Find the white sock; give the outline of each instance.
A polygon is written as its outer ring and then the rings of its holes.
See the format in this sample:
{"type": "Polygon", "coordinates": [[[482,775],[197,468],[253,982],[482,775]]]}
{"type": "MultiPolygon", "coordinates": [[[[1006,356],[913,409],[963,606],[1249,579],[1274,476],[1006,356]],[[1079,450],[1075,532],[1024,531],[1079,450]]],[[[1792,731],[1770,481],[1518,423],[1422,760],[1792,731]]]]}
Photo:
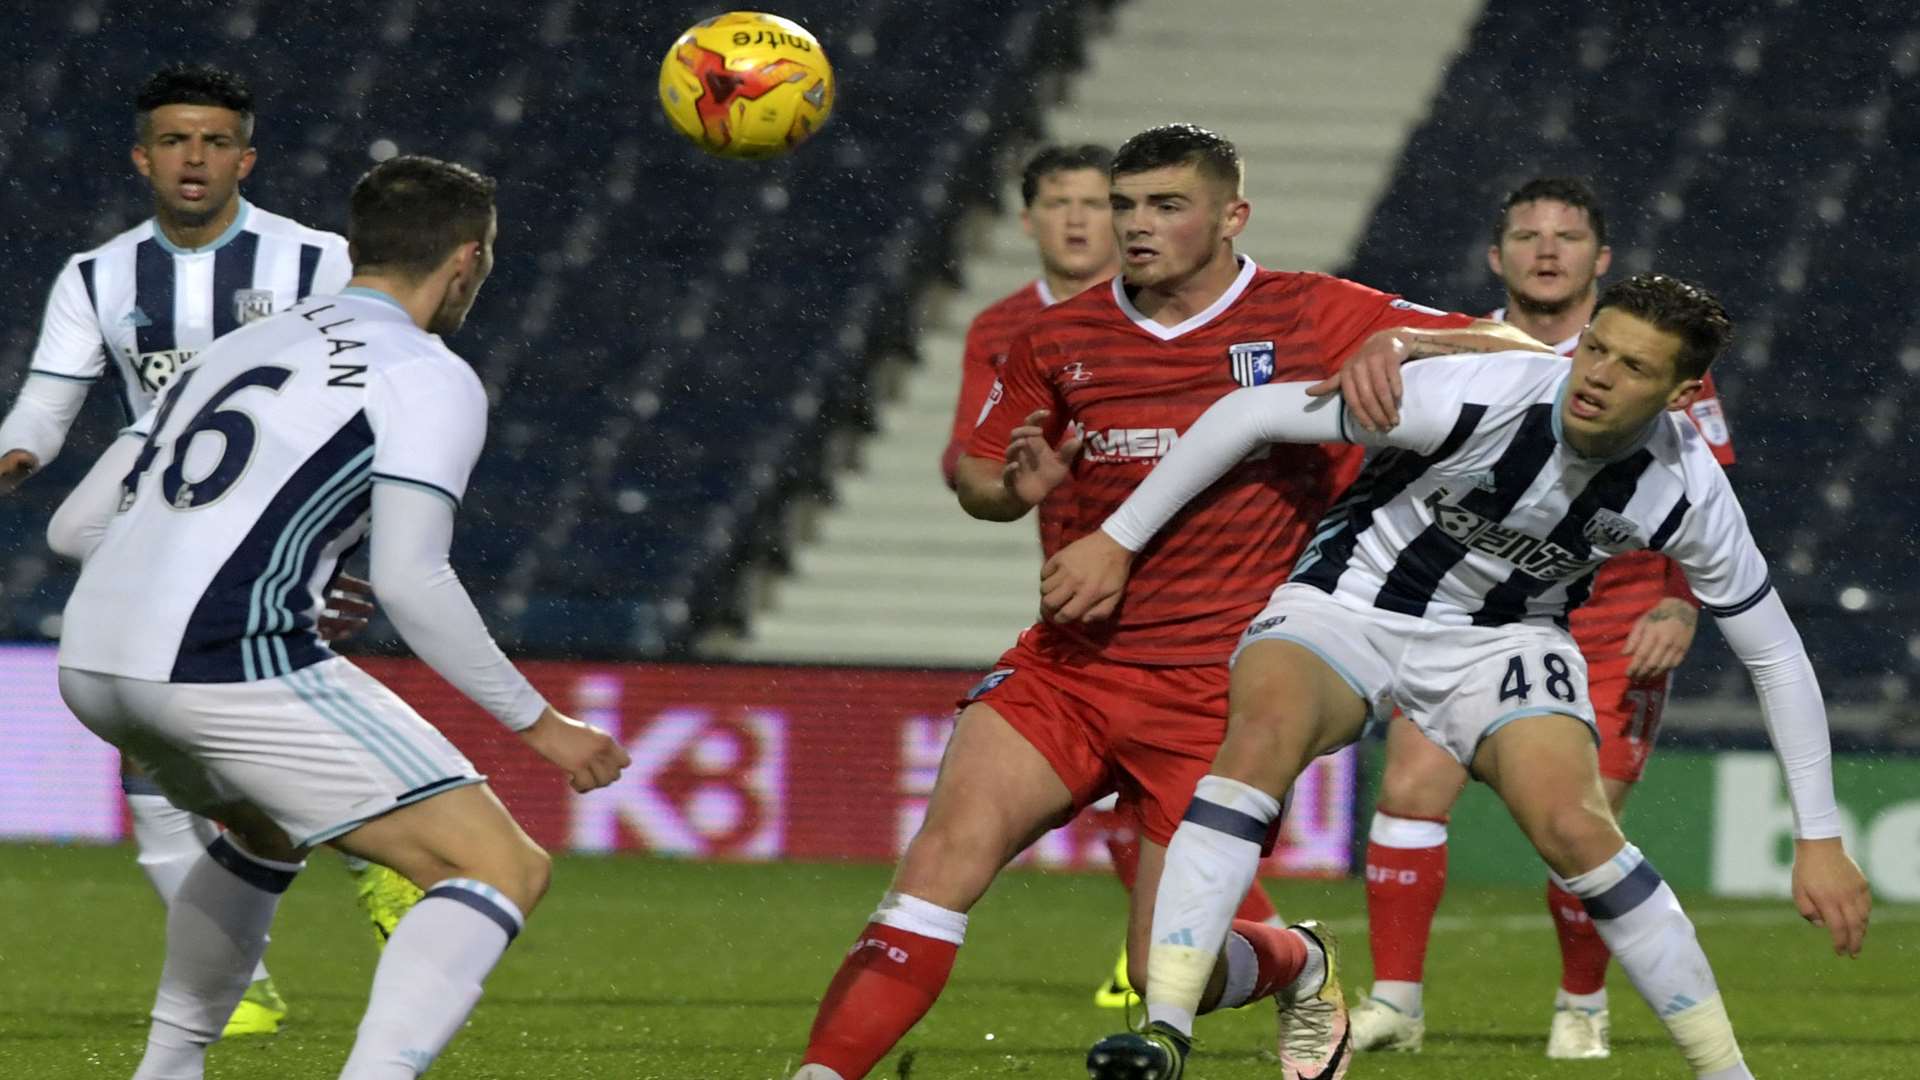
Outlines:
{"type": "Polygon", "coordinates": [[[1223,991],[1220,999],[1210,1011],[1238,1008],[1248,1002],[1256,985],[1258,973],[1258,959],[1250,943],[1240,934],[1230,930],[1225,937],[1224,952],[1226,971],[1223,991]]]}
{"type": "Polygon", "coordinates": [[[200,1080],[206,1047],[217,1039],[248,986],[251,974],[266,946],[266,934],[281,896],[302,866],[262,859],[242,850],[225,835],[215,839],[180,884],[168,909],[165,961],[154,1006],[147,1050],[133,1080],[200,1080]]]}
{"type": "MultiPolygon", "coordinates": [[[[137,862],[164,904],[169,907],[186,875],[205,853],[207,848],[221,833],[219,826],[205,818],[174,806],[164,795],[141,791],[126,794],[138,856],[137,862]]],[[[270,977],[262,961],[255,966],[251,981],[259,981],[270,977]]],[[[143,785],[150,782],[124,778],[124,786],[143,785]]]]}
{"type": "Polygon", "coordinates": [[[1580,1010],[1591,1013],[1607,1009],[1609,1005],[1605,988],[1595,992],[1583,994],[1572,993],[1562,988],[1558,988],[1555,997],[1555,1010],[1566,1009],[1580,1010]]]}
{"type": "Polygon", "coordinates": [[[1698,1080],[1755,1080],[1754,1076],[1743,1062],[1739,1062],[1725,1069],[1698,1074],[1698,1080]]]}
{"type": "Polygon", "coordinates": [[[1202,996],[1240,901],[1253,882],[1265,833],[1280,814],[1280,802],[1251,786],[1211,774],[1200,781],[1184,818],[1169,845],[1155,905],[1148,962],[1147,1008],[1149,1020],[1163,1022],[1190,1036],[1202,996]]]}
{"type": "Polygon", "coordinates": [[[825,1066],[817,1064],[804,1065],[790,1080],[844,1080],[841,1074],[825,1066]]]}
{"type": "Polygon", "coordinates": [[[1369,996],[1390,1006],[1409,1017],[1418,1018],[1423,1015],[1423,984],[1419,982],[1388,980],[1380,980],[1373,983],[1369,996]]]}
{"type": "Polygon", "coordinates": [[[1690,1065],[1703,1077],[1740,1065],[1741,1057],[1709,964],[1692,925],[1669,886],[1635,846],[1629,844],[1604,864],[1559,884],[1582,900],[1596,929],[1634,985],[1669,1030],[1690,1065]]]}
{"type": "Polygon", "coordinates": [[[524,917],[513,902],[491,886],[471,879],[451,879],[435,885],[400,921],[380,958],[369,1003],[349,1059],[339,1080],[410,1080],[427,1070],[479,1001],[485,979],[524,924],[524,917]]]}

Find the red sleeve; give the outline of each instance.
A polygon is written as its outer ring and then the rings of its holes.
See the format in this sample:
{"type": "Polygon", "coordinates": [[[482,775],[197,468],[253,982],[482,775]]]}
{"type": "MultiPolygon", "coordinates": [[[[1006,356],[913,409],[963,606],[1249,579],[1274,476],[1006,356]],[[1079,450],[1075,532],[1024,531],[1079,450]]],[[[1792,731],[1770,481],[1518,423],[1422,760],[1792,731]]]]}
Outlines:
{"type": "Polygon", "coordinates": [[[1016,338],[985,400],[979,422],[974,428],[964,452],[967,456],[997,461],[1003,460],[1011,431],[1035,410],[1048,409],[1051,414],[1046,423],[1047,440],[1051,444],[1059,439],[1065,427],[1065,411],[1052,382],[1047,376],[1036,356],[1032,335],[1022,332],[1016,338]]]}
{"type": "Polygon", "coordinates": [[[963,352],[961,380],[949,442],[942,456],[941,470],[947,484],[951,489],[955,484],[955,468],[995,381],[997,354],[991,350],[980,318],[976,318],[969,327],[963,352]]]}
{"type": "Polygon", "coordinates": [[[1700,601],[1693,593],[1678,562],[1667,557],[1664,561],[1664,597],[1681,599],[1697,609],[1700,605],[1700,601]]]}
{"type": "Polygon", "coordinates": [[[1316,333],[1327,350],[1328,374],[1333,371],[1370,336],[1379,331],[1403,326],[1427,329],[1461,329],[1476,321],[1473,317],[1427,307],[1346,279],[1326,276],[1319,284],[1312,298],[1316,333]]]}
{"type": "Polygon", "coordinates": [[[1710,372],[1703,377],[1703,386],[1698,398],[1687,408],[1687,416],[1708,444],[1722,468],[1735,464],[1735,455],[1729,426],[1710,372]]]}

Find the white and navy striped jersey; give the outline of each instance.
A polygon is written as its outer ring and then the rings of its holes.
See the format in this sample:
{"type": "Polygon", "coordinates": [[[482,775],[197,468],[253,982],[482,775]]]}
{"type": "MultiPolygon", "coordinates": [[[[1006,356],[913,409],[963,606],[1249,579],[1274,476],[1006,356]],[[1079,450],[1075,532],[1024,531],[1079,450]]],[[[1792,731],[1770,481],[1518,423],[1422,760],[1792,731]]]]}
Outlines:
{"type": "Polygon", "coordinates": [[[1291,577],[1351,602],[1456,625],[1566,624],[1567,613],[1586,600],[1594,570],[1610,556],[1644,548],[1675,558],[1707,612],[1722,617],[1744,611],[1770,592],[1767,566],[1752,540],[1745,516],[1709,446],[1679,414],[1663,413],[1625,450],[1607,459],[1585,457],[1562,437],[1560,411],[1572,370],[1567,360],[1539,353],[1501,353],[1409,363],[1400,425],[1385,435],[1343,430],[1355,440],[1382,447],[1339,503],[1328,512],[1291,577]]]}
{"type": "Polygon", "coordinates": [[[89,385],[109,376],[128,423],[146,409],[153,398],[198,351],[239,326],[287,309],[308,295],[337,293],[352,276],[346,239],[263,210],[241,199],[235,222],[214,242],[197,249],[180,249],[149,219],[97,248],[73,256],[55,280],[27,378],[65,383],[72,391],[47,398],[52,407],[28,408],[27,393],[0,426],[0,450],[27,449],[44,465],[56,456],[89,385]]]}
{"type": "Polygon", "coordinates": [[[239,682],[284,675],[333,655],[314,633],[321,591],[341,559],[367,535],[372,483],[391,482],[435,492],[457,506],[485,437],[487,398],[476,372],[381,293],[355,288],[341,295],[312,297],[281,317],[243,327],[203,351],[130,431],[146,443],[123,483],[119,511],[86,561],[65,612],[60,651],[61,666],[146,680],[197,683],[239,682]]]}

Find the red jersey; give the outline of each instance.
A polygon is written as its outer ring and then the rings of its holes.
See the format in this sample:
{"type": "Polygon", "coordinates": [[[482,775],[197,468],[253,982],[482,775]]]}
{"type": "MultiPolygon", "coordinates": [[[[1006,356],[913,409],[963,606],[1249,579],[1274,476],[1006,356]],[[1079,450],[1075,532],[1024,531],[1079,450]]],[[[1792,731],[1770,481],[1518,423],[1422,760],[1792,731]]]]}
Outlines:
{"type": "MultiPolygon", "coordinates": [[[[1061,516],[1067,543],[1099,527],[1206,408],[1240,386],[1324,378],[1375,331],[1400,326],[1461,328],[1473,322],[1468,316],[1435,311],[1349,281],[1320,274],[1267,271],[1243,258],[1241,272],[1226,292],[1206,310],[1172,328],[1154,322],[1135,310],[1119,279],[1046,309],[1014,343],[966,449],[968,456],[1003,460],[1010,431],[1035,409],[1049,409],[1049,438],[1056,439],[1069,421],[1081,425],[1086,445],[1074,465],[1070,503],[1061,516]]],[[[1146,665],[1219,664],[1288,573],[1329,503],[1356,477],[1364,456],[1360,447],[1275,444],[1249,457],[1187,508],[1136,558],[1124,603],[1109,622],[1092,626],[1046,626],[1041,633],[1068,635],[1110,659],[1146,665]]]]}
{"type": "MultiPolygon", "coordinates": [[[[1042,277],[1014,291],[980,312],[969,325],[962,361],[962,379],[949,443],[943,454],[941,466],[948,487],[955,486],[955,469],[1014,340],[1035,316],[1056,302],[1042,277]]],[[[1038,528],[1043,557],[1049,557],[1063,546],[1061,514],[1069,504],[1068,483],[1063,483],[1046,497],[1037,508],[1038,528]]]]}
{"type": "MultiPolygon", "coordinates": [[[[1665,597],[1675,597],[1698,606],[1676,562],[1654,551],[1638,551],[1608,560],[1597,570],[1589,600],[1569,616],[1569,628],[1584,656],[1594,665],[1620,660],[1620,650],[1635,623],[1665,597]]],[[[1727,422],[1709,372],[1700,395],[1686,413],[1723,467],[1732,465],[1735,458],[1727,422]]],[[[1571,355],[1580,340],[1578,334],[1554,346],[1561,355],[1571,355]]],[[[1504,307],[1487,316],[1492,320],[1506,322],[1504,307]]]]}

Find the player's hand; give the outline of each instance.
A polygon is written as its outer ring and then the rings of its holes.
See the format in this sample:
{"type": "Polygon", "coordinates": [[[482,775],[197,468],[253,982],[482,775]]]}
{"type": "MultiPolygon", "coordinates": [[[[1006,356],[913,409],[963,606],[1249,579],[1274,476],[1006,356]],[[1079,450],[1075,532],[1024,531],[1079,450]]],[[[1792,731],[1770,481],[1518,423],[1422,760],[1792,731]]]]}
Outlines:
{"type": "Polygon", "coordinates": [[[1339,393],[1343,395],[1348,418],[1361,428],[1373,432],[1386,432],[1399,423],[1399,405],[1403,399],[1402,365],[1410,358],[1411,344],[1406,335],[1389,330],[1375,333],[1345,360],[1337,374],[1307,388],[1307,394],[1318,397],[1339,393]]]}
{"type": "Polygon", "coordinates": [[[39,468],[39,461],[35,455],[25,449],[13,449],[0,456],[0,494],[10,493],[39,468]]]}
{"type": "Polygon", "coordinates": [[[611,784],[631,762],[629,754],[617,741],[600,729],[574,720],[548,707],[534,725],[521,733],[522,738],[541,756],[568,774],[571,787],[577,792],[585,793],[611,784]]]}
{"type": "Polygon", "coordinates": [[[1634,624],[1621,653],[1629,658],[1628,677],[1632,680],[1656,679],[1679,667],[1689,649],[1697,628],[1698,611],[1684,600],[1669,597],[1660,601],[1634,624]]]}
{"type": "Polygon", "coordinates": [[[1872,900],[1869,886],[1863,874],[1846,852],[1839,838],[1796,841],[1792,881],[1792,892],[1796,906],[1803,917],[1815,925],[1827,928],[1831,935],[1836,956],[1858,956],[1867,930],[1872,900]]]}
{"type": "Polygon", "coordinates": [[[376,608],[371,582],[340,571],[335,577],[324,594],[326,607],[322,610],[316,629],[322,640],[330,643],[347,639],[364,630],[376,608]]]}
{"type": "Polygon", "coordinates": [[[1102,530],[1095,530],[1055,554],[1043,567],[1041,587],[1043,615],[1057,623],[1105,621],[1119,606],[1134,555],[1102,530]]]}
{"type": "Polygon", "coordinates": [[[1043,425],[1050,413],[1046,410],[1037,410],[1027,416],[1023,424],[1010,432],[1002,477],[1007,490],[1028,506],[1036,505],[1069,476],[1072,462],[1080,451],[1084,439],[1076,426],[1056,447],[1048,444],[1043,425]]]}

